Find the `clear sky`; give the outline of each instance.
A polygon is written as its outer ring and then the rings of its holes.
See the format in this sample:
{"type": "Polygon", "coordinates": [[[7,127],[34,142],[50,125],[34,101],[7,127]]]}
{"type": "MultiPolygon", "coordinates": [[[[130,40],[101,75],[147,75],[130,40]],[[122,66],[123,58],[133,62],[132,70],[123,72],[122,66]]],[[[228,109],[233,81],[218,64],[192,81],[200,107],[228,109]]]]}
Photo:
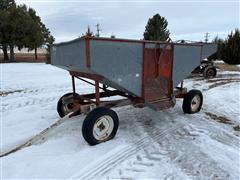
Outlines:
{"type": "Polygon", "coordinates": [[[42,20],[50,30],[58,42],[74,39],[82,35],[86,31],[88,24],[94,33],[96,33],[96,24],[99,23],[101,31],[100,35],[109,37],[112,33],[118,38],[122,38],[139,39],[143,38],[143,33],[148,19],[157,13],[165,17],[168,21],[168,28],[171,34],[170,35],[173,40],[185,39],[188,40],[203,40],[205,31],[210,33],[210,40],[217,36],[225,39],[229,33],[236,28],[239,28],[240,14],[240,4],[239,0],[170,0],[152,0],[136,1],[134,0],[108,1],[93,0],[95,1],[67,0],[15,0],[19,4],[23,3],[35,9],[42,20]]]}

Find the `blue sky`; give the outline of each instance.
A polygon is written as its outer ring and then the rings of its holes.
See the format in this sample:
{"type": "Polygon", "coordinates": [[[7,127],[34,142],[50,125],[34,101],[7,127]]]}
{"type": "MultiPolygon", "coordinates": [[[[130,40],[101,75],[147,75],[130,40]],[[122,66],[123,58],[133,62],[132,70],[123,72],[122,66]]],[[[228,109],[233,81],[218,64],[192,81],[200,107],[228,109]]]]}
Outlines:
{"type": "Polygon", "coordinates": [[[187,0],[179,0],[159,1],[155,0],[145,1],[136,1],[132,0],[118,1],[99,1],[61,0],[15,0],[19,4],[23,3],[35,9],[42,20],[50,30],[58,42],[74,39],[82,35],[86,31],[88,24],[94,33],[96,33],[96,29],[95,25],[99,23],[102,30],[100,33],[101,36],[109,36],[113,33],[118,38],[141,39],[148,19],[157,13],[167,18],[169,25],[170,35],[173,40],[185,39],[190,40],[203,40],[205,31],[210,33],[210,40],[216,36],[224,38],[235,28],[239,28],[240,4],[239,0],[187,0]]]}

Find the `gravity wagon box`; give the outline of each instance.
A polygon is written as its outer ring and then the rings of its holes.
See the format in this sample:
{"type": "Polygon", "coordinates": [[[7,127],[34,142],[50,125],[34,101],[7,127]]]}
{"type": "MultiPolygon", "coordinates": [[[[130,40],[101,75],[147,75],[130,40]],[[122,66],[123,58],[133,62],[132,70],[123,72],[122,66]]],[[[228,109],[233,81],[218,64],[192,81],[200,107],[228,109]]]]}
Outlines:
{"type": "Polygon", "coordinates": [[[184,113],[195,113],[200,111],[203,101],[202,93],[198,90],[191,90],[187,93],[187,89],[183,87],[183,80],[200,64],[201,60],[213,54],[216,50],[216,45],[209,43],[180,43],[153,41],[104,38],[100,38],[85,36],[72,41],[52,45],[51,50],[51,64],[58,67],[69,71],[72,78],[72,92],[63,95],[59,100],[57,106],[57,110],[60,116],[63,117],[72,112],[71,116],[77,115],[82,113],[86,115],[82,128],[82,133],[84,138],[91,146],[111,139],[115,136],[119,123],[117,114],[110,108],[122,106],[131,104],[136,107],[142,107],[147,106],[155,110],[163,110],[174,106],[176,102],[176,98],[183,98],[183,104],[182,106],[184,113]],[[75,78],[95,86],[95,93],[89,94],[77,94],[75,86],[75,78]],[[102,100],[112,96],[120,96],[123,98],[116,100],[102,100]]]}

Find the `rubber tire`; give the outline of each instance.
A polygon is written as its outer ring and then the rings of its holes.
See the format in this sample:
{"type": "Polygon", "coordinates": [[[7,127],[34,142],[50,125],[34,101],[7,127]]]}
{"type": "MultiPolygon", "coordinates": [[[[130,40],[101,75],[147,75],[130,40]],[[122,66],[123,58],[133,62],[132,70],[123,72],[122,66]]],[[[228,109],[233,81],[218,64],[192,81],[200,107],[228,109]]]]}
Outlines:
{"type": "MultiPolygon", "coordinates": [[[[70,96],[68,95],[73,95],[73,93],[67,93],[65,94],[58,100],[57,105],[57,111],[59,115],[61,118],[65,116],[66,114],[65,115],[62,109],[63,104],[62,103],[62,98],[65,97],[70,96]]],[[[77,92],[76,95],[78,95],[77,92]]]]}
{"type": "Polygon", "coordinates": [[[113,110],[103,107],[97,107],[89,113],[86,117],[83,122],[82,129],[82,134],[84,138],[89,145],[94,145],[98,144],[102,142],[109,141],[107,140],[113,139],[117,132],[119,124],[119,119],[117,115],[113,110]],[[112,118],[114,123],[113,128],[113,130],[109,136],[108,139],[102,140],[97,140],[93,135],[93,128],[95,123],[98,119],[99,118],[104,115],[108,115],[112,118]]]}
{"type": "Polygon", "coordinates": [[[206,66],[203,70],[203,76],[206,78],[212,78],[216,77],[217,71],[215,67],[213,66],[206,66]],[[214,72],[213,76],[208,76],[208,72],[209,70],[213,70],[214,72]]]}
{"type": "Polygon", "coordinates": [[[192,114],[196,113],[200,111],[203,103],[203,96],[201,92],[201,91],[193,89],[194,90],[190,90],[185,96],[183,100],[182,108],[184,113],[191,114],[192,114]],[[195,111],[192,111],[191,106],[192,99],[197,95],[199,95],[201,100],[199,108],[198,107],[197,111],[193,112],[195,111]]]}

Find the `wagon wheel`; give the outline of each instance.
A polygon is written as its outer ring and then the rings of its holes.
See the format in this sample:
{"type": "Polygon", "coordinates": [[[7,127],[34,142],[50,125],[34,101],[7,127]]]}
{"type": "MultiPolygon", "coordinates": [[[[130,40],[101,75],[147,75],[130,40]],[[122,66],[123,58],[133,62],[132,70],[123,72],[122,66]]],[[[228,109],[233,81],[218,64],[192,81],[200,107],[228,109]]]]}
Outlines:
{"type": "Polygon", "coordinates": [[[203,96],[201,92],[202,91],[196,90],[192,90],[188,92],[185,96],[183,102],[182,108],[184,112],[184,113],[193,114],[199,112],[201,109],[203,101],[203,96]]]}
{"type": "Polygon", "coordinates": [[[108,140],[113,139],[116,134],[118,128],[119,122],[117,114],[112,110],[104,107],[97,107],[88,114],[85,119],[83,123],[82,129],[82,133],[85,140],[91,145],[95,145],[108,140]]]}
{"type": "MultiPolygon", "coordinates": [[[[63,117],[69,113],[75,111],[76,109],[76,107],[74,107],[74,103],[65,103],[64,104],[63,99],[68,97],[71,98],[71,95],[73,99],[73,93],[68,93],[64,95],[59,99],[59,100],[57,104],[57,111],[60,117],[63,117]]],[[[75,94],[76,96],[80,96],[76,93],[75,94]]],[[[80,112],[79,113],[80,115],[80,112]]]]}
{"type": "Polygon", "coordinates": [[[217,71],[215,67],[213,66],[208,66],[204,68],[203,72],[203,76],[206,78],[212,78],[216,76],[217,71]]]}

